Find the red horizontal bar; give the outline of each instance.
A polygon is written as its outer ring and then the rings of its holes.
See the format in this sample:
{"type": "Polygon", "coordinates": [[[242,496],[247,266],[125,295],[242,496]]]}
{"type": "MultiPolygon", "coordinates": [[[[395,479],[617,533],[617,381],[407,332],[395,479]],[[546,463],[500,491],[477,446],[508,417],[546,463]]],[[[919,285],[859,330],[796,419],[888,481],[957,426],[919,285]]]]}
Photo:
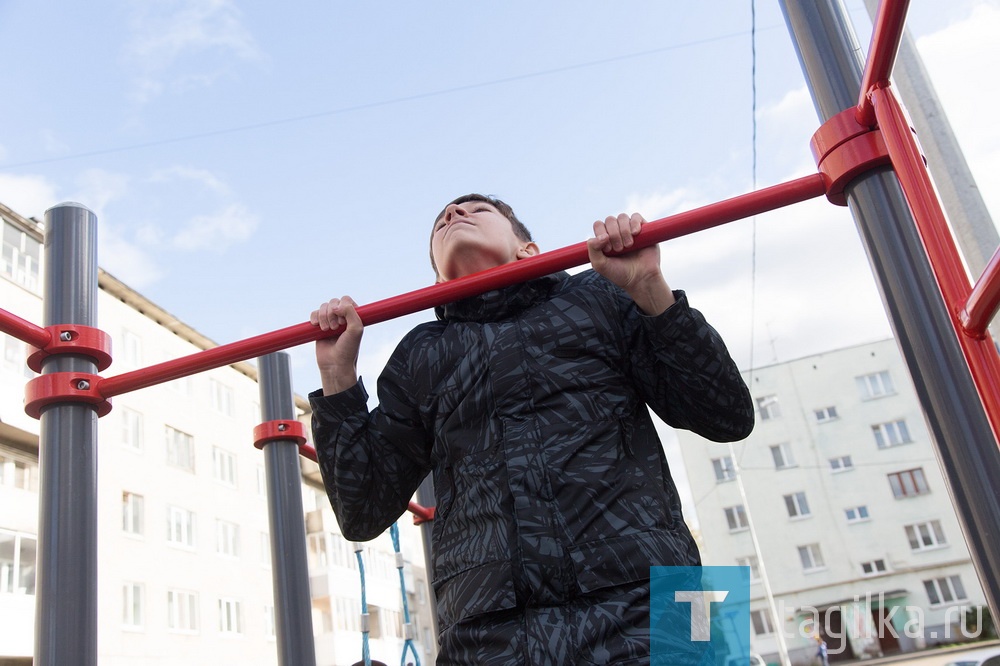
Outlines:
{"type": "Polygon", "coordinates": [[[909,0],[881,0],[873,26],[873,32],[861,85],[856,117],[859,123],[866,126],[875,125],[875,113],[870,96],[873,89],[887,85],[895,62],[903,32],[909,0]]]}
{"type": "MultiPolygon", "coordinates": [[[[359,307],[357,312],[365,325],[371,325],[584,264],[590,261],[585,241],[453,280],[437,284],[359,307]]],[[[339,334],[340,330],[324,331],[308,322],[101,380],[98,391],[107,398],[186,376],[339,334]]],[[[818,173],[651,222],[644,227],[630,251],[820,196],[825,194],[824,177],[818,173]]]]}
{"type": "Polygon", "coordinates": [[[45,348],[51,341],[51,334],[47,329],[40,327],[0,308],[0,331],[4,332],[37,348],[45,348]]]}
{"type": "Polygon", "coordinates": [[[965,306],[959,314],[959,318],[966,333],[977,339],[985,336],[987,328],[1000,308],[1000,248],[997,249],[982,275],[974,286],[966,302],[965,306]]]}
{"type": "Polygon", "coordinates": [[[978,339],[966,335],[958,313],[968,303],[971,291],[970,282],[918,145],[900,104],[890,87],[874,90],[871,97],[879,126],[903,192],[910,208],[941,293],[952,317],[952,323],[995,437],[1000,441],[1000,359],[991,339],[985,335],[978,339]]]}

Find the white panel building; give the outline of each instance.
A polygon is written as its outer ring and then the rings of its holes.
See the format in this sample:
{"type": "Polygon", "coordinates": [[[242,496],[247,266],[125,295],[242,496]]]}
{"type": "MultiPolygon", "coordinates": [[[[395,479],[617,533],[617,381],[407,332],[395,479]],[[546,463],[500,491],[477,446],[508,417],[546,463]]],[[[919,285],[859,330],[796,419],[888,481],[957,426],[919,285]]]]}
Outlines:
{"type": "Polygon", "coordinates": [[[794,663],[813,663],[817,633],[827,641],[832,661],[909,651],[919,647],[965,641],[978,635],[977,614],[986,604],[916,396],[895,341],[890,339],[811,356],[754,370],[744,375],[757,406],[757,426],[748,440],[732,445],[712,443],[686,432],[678,433],[685,466],[694,496],[705,564],[750,566],[753,650],[776,662],[780,630],[794,663]],[[763,574],[773,590],[775,614],[766,598],[763,574]],[[751,537],[751,522],[760,546],[758,553],[751,537]],[[745,503],[740,492],[737,469],[745,491],[745,503]]]}
{"type": "MultiPolygon", "coordinates": [[[[226,664],[277,664],[264,456],[253,445],[253,428],[261,422],[256,367],[242,363],[113,398],[113,412],[99,420],[99,506],[98,651],[101,665],[226,664]]],[[[0,664],[29,664],[34,645],[34,566],[39,505],[38,422],[23,413],[24,383],[35,375],[25,367],[25,344],[0,332],[0,574],[0,664]]],[[[354,546],[342,538],[326,499],[316,465],[303,459],[303,488],[318,665],[344,666],[361,661],[361,588],[354,546]]],[[[100,272],[99,328],[112,336],[114,363],[102,376],[111,376],[213,347],[212,342],[108,274],[100,272]]],[[[0,261],[0,307],[30,322],[41,324],[41,225],[0,205],[4,239],[0,261]]],[[[364,547],[373,658],[389,663],[398,661],[403,648],[402,596],[393,545],[386,534],[364,547]]],[[[407,515],[400,519],[405,578],[420,660],[433,663],[435,651],[422,549],[417,529],[407,515]]],[[[308,422],[308,402],[296,398],[303,420],[308,422]]]]}

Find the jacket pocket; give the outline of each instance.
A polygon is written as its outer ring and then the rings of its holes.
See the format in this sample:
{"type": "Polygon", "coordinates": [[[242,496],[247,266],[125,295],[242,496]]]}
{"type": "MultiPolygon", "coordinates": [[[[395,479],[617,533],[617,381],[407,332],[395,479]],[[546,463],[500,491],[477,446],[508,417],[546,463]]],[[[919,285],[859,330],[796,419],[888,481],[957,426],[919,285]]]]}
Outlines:
{"type": "Polygon", "coordinates": [[[510,564],[508,561],[495,561],[486,563],[461,572],[434,584],[438,610],[439,633],[459,622],[486,613],[514,608],[516,604],[516,597],[510,564]]]}
{"type": "Polygon", "coordinates": [[[650,579],[650,566],[696,566],[700,564],[700,558],[693,540],[686,528],[681,532],[662,530],[645,532],[593,541],[573,546],[569,550],[581,592],[587,593],[604,588],[650,579]]]}

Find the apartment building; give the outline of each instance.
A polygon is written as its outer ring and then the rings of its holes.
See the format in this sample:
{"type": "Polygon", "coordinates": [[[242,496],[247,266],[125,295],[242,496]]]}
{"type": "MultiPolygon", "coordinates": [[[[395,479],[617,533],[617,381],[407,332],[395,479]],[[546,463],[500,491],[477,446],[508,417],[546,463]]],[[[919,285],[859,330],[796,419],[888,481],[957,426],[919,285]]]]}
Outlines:
{"type": "Polygon", "coordinates": [[[917,398],[895,341],[888,339],[755,369],[744,374],[756,405],[757,427],[748,439],[732,446],[708,442],[688,432],[679,433],[680,446],[695,502],[705,565],[747,565],[751,571],[752,649],[776,662],[781,632],[793,663],[813,663],[818,635],[827,641],[831,661],[872,657],[973,639],[982,632],[977,620],[986,604],[917,398]],[[773,592],[774,604],[767,602],[764,576],[773,592]],[[759,551],[754,546],[750,527],[757,536],[759,551]]]}
{"type": "MultiPolygon", "coordinates": [[[[157,664],[276,664],[277,659],[264,456],[253,445],[253,427],[261,422],[256,367],[251,363],[239,363],[114,398],[112,412],[99,420],[98,479],[98,646],[100,663],[107,666],[157,664]]],[[[39,494],[38,422],[23,413],[24,385],[34,374],[25,367],[26,346],[11,336],[0,334],[3,356],[0,365],[0,628],[0,664],[29,664],[33,650],[35,606],[34,593],[39,494]]],[[[303,501],[309,527],[308,547],[318,665],[345,666],[361,660],[361,585],[355,548],[341,537],[324,494],[316,465],[303,459],[303,501]]],[[[210,348],[214,343],[102,270],[99,277],[99,328],[113,337],[114,363],[104,374],[110,376],[210,348]]],[[[32,322],[41,323],[42,225],[0,205],[4,239],[0,261],[0,307],[32,322]]],[[[392,664],[400,658],[404,643],[402,596],[395,552],[388,535],[364,545],[372,657],[392,664]]],[[[421,658],[433,662],[435,650],[420,534],[406,516],[400,520],[403,569],[415,639],[421,658]]],[[[308,421],[308,402],[295,398],[302,419],[308,421]]]]}

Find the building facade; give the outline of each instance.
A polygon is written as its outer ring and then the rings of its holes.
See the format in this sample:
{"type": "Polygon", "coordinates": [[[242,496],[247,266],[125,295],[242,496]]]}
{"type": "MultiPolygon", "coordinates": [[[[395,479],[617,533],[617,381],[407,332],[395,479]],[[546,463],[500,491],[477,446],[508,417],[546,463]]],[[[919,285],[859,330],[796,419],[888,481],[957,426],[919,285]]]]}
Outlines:
{"type": "MultiPolygon", "coordinates": [[[[239,363],[114,398],[112,412],[99,420],[98,433],[98,650],[101,664],[276,664],[277,658],[264,455],[253,446],[253,427],[261,422],[256,368],[251,363],[239,363]]],[[[0,663],[29,664],[33,650],[35,607],[34,591],[39,497],[38,422],[23,413],[24,385],[34,374],[25,367],[26,345],[0,332],[4,354],[0,368],[0,627],[0,663]]],[[[351,665],[361,659],[361,587],[355,550],[337,531],[315,464],[303,459],[303,501],[309,527],[307,538],[318,665],[351,665]]],[[[104,373],[107,377],[200,351],[215,344],[102,270],[99,277],[99,327],[113,339],[114,364],[104,373]]],[[[0,269],[0,307],[30,322],[41,323],[42,225],[0,205],[4,236],[0,269]]],[[[394,547],[386,535],[364,546],[373,658],[390,663],[398,659],[403,647],[402,597],[394,547]]],[[[400,520],[403,567],[420,658],[434,661],[434,644],[419,532],[405,516],[400,520]]],[[[308,420],[308,402],[295,398],[303,420],[308,420]]]]}
{"type": "Polygon", "coordinates": [[[894,340],[888,339],[756,369],[744,375],[757,407],[757,424],[751,437],[732,446],[708,442],[686,431],[678,435],[695,502],[705,565],[747,565],[751,572],[751,639],[753,650],[776,662],[780,631],[794,664],[814,663],[818,637],[827,642],[831,662],[910,651],[927,646],[968,641],[980,636],[985,602],[915,391],[894,340]],[[773,592],[773,605],[765,593],[764,576],[773,592]]]}

